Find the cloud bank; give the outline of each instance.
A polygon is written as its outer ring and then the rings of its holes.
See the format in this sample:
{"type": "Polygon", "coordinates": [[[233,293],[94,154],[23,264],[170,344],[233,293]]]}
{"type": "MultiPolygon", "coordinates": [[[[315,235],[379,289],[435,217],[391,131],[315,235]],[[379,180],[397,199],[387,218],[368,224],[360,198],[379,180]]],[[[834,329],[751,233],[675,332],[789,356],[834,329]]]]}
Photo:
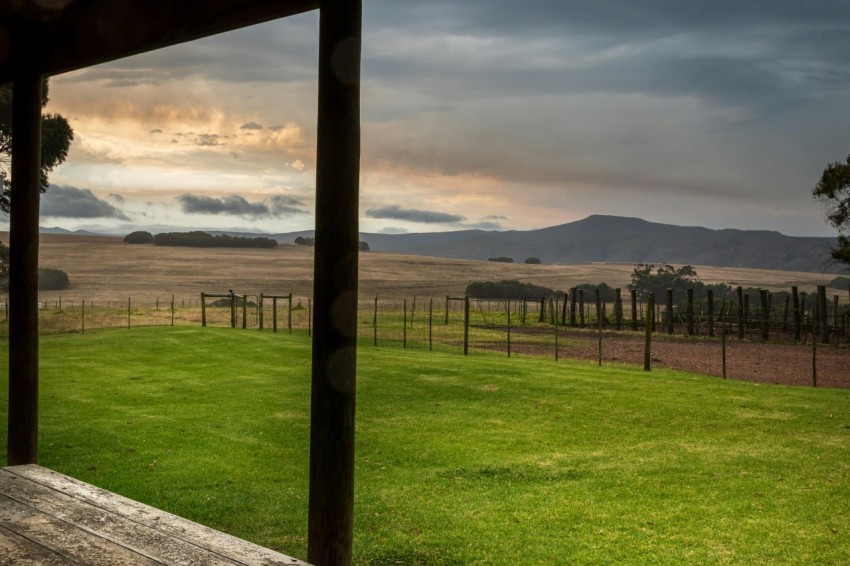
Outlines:
{"type": "Polygon", "coordinates": [[[40,214],[47,217],[79,219],[102,218],[111,218],[123,220],[129,220],[128,216],[117,207],[93,194],[91,190],[68,186],[50,185],[48,192],[41,196],[40,207],[40,214]]]}

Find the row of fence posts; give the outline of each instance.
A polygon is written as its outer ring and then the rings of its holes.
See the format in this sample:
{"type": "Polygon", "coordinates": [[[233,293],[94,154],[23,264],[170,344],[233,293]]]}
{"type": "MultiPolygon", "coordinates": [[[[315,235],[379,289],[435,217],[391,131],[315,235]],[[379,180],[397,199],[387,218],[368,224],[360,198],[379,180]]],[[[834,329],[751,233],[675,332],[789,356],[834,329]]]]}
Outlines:
{"type": "MultiPolygon", "coordinates": [[[[85,334],[86,328],[86,300],[82,298],[80,306],[80,330],[81,334],[85,334]]],[[[132,318],[132,299],[128,296],[127,303],[127,329],[131,328],[132,318]]],[[[175,298],[172,294],[170,305],[171,320],[170,323],[172,327],[175,323],[175,298]]],[[[9,304],[8,297],[5,300],[5,315],[4,322],[8,320],[9,304]]],[[[95,309],[95,303],[91,300],[88,304],[90,317],[95,309]]],[[[57,301],[57,310],[62,311],[62,299],[60,295],[57,301]]],[[[158,311],[160,307],[159,298],[156,298],[156,308],[158,311]]],[[[111,304],[107,300],[107,309],[111,309],[111,304]]],[[[70,307],[73,308],[73,301],[70,307]]]]}
{"type": "MultiPolygon", "coordinates": [[[[241,301],[241,311],[242,329],[247,328],[247,312],[249,299],[253,297],[257,299],[256,304],[258,327],[261,332],[265,327],[265,320],[264,313],[266,300],[272,299],[272,329],[275,334],[278,330],[278,300],[286,300],[287,326],[288,333],[292,334],[293,324],[292,316],[293,310],[293,294],[281,295],[272,295],[261,293],[257,295],[241,294],[230,292],[225,294],[207,293],[201,293],[200,298],[202,327],[207,327],[207,299],[228,299],[230,311],[230,326],[235,329],[238,324],[237,309],[241,301]]],[[[308,335],[312,334],[312,301],[308,299],[307,315],[308,325],[308,335]]]]}

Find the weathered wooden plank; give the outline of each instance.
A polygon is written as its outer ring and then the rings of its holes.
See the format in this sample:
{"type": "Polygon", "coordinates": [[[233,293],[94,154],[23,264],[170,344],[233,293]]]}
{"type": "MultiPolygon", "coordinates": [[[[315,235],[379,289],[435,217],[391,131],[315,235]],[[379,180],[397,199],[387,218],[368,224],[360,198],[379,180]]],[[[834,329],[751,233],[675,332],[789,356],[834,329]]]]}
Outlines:
{"type": "Polygon", "coordinates": [[[0,525],[0,566],[56,566],[75,565],[79,563],[57,553],[0,525]]]}
{"type": "Polygon", "coordinates": [[[274,551],[124,497],[45,468],[35,465],[4,467],[9,473],[38,483],[78,500],[122,516],[138,524],[157,529],[163,533],[192,543],[199,547],[219,554],[242,564],[262,566],[306,565],[306,563],[274,551]]]}
{"type": "Polygon", "coordinates": [[[163,563],[151,559],[108,541],[73,524],[51,516],[8,497],[0,495],[0,525],[57,553],[90,566],[158,565],[163,563]]]}

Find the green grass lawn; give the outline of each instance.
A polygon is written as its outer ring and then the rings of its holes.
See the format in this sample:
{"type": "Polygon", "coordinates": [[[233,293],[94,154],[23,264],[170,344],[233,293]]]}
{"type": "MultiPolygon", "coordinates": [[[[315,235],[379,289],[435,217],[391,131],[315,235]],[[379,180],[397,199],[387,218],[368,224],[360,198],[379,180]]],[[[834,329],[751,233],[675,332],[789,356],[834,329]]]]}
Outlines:
{"type": "MultiPolygon", "coordinates": [[[[410,350],[364,346],[359,353],[355,543],[355,561],[360,564],[848,564],[850,553],[850,391],[757,385],[668,371],[653,371],[524,357],[410,350]]],[[[85,335],[48,336],[41,339],[41,465],[298,557],[306,557],[310,342],[306,336],[226,329],[178,327],[99,331],[85,335]]],[[[0,388],[1,452],[5,462],[6,362],[4,355],[0,388]]]]}

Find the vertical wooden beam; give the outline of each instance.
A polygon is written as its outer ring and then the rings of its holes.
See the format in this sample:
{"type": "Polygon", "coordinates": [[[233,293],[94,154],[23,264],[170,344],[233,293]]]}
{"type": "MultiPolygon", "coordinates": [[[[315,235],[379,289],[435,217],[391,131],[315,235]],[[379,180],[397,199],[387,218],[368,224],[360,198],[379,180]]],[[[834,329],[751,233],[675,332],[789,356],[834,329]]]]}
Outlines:
{"type": "Polygon", "coordinates": [[[352,558],[354,484],[354,421],[355,411],[359,228],[360,98],[360,65],[362,0],[323,0],[320,10],[318,93],[315,259],[314,268],[314,330],[313,334],[308,536],[308,561],[319,566],[351,564],[352,558]]]}
{"type": "Polygon", "coordinates": [[[37,278],[39,235],[38,230],[41,170],[41,112],[42,78],[38,73],[23,69],[16,77],[13,87],[13,137],[11,170],[12,180],[11,196],[12,212],[10,216],[9,329],[9,368],[8,465],[37,464],[38,438],[38,345],[37,278]]]}

